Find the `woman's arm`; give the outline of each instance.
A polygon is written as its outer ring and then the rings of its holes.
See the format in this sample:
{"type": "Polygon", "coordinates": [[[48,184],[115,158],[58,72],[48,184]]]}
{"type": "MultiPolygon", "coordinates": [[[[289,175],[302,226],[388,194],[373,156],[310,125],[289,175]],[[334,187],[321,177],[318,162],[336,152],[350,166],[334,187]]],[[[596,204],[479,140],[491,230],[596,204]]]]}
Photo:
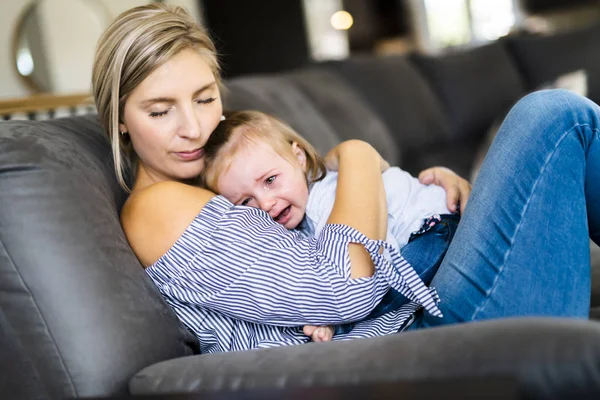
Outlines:
{"type": "Polygon", "coordinates": [[[382,298],[392,283],[400,291],[405,284],[398,276],[396,270],[378,254],[378,242],[371,241],[357,231],[345,225],[327,225],[319,237],[306,237],[296,231],[290,231],[275,222],[263,210],[247,207],[235,206],[219,195],[207,203],[182,236],[178,237],[176,245],[145,271],[152,276],[160,291],[170,302],[197,306],[250,322],[286,326],[350,322],[364,318],[382,298]],[[370,256],[376,260],[377,274],[371,278],[351,279],[348,247],[351,242],[360,242],[368,247],[370,256]]]}
{"type": "Polygon", "coordinates": [[[123,208],[121,218],[124,230],[132,248],[163,294],[169,301],[195,305],[220,312],[231,317],[252,322],[289,326],[311,324],[338,323],[361,319],[369,313],[381,299],[390,286],[385,280],[371,278],[351,279],[348,247],[352,240],[340,233],[337,224],[325,227],[321,238],[307,238],[295,231],[290,231],[275,222],[263,210],[236,206],[206,190],[175,182],[160,182],[132,195],[123,208]],[[187,253],[180,258],[182,249],[187,253]]]}
{"type": "MultiPolygon", "coordinates": [[[[373,258],[377,258],[378,268],[392,268],[383,264],[376,245],[371,245],[369,251],[357,256],[349,251],[350,243],[363,243],[351,246],[360,249],[371,241],[350,227],[339,225],[328,225],[318,238],[304,238],[296,232],[286,230],[260,210],[234,206],[219,196],[212,201],[214,194],[205,190],[174,182],[164,182],[147,187],[131,196],[123,209],[121,218],[128,240],[144,266],[150,274],[161,274],[160,292],[174,301],[189,303],[221,312],[232,317],[253,322],[292,326],[310,323],[339,323],[361,319],[368,314],[390,287],[389,279],[396,279],[394,270],[383,272],[372,278],[351,279],[350,265],[363,262],[368,265],[366,276],[373,272],[373,258]],[[180,246],[186,240],[185,248],[190,260],[182,261],[173,255],[173,245],[180,246]],[[200,232],[196,229],[189,229],[191,224],[203,226],[210,222],[216,224],[206,231],[200,232]],[[217,203],[228,207],[224,214],[210,215],[217,203]],[[168,269],[160,272],[160,265],[167,262],[171,263],[168,269]]],[[[359,195],[349,191],[342,196],[348,199],[337,204],[332,222],[352,224],[372,230],[371,235],[376,237],[381,221],[365,218],[364,210],[353,207],[369,207],[385,214],[385,208],[369,205],[380,201],[378,196],[370,196],[371,189],[379,187],[376,183],[359,195]]],[[[371,168],[380,181],[380,160],[372,148],[356,143],[340,150],[340,170],[347,175],[344,179],[352,180],[351,170],[356,164],[355,156],[369,161],[361,164],[363,172],[371,168]]],[[[402,285],[401,280],[396,280],[396,286],[402,285]]]]}
{"type": "MultiPolygon", "coordinates": [[[[200,211],[215,194],[207,190],[175,182],[159,182],[131,195],[121,211],[121,221],[128,240],[138,258],[145,267],[152,264],[169,249],[184,232],[200,211]]],[[[353,227],[371,239],[384,240],[387,229],[387,207],[381,174],[381,157],[368,143],[356,140],[350,140],[336,146],[336,154],[339,164],[338,186],[335,203],[328,223],[343,224],[353,227]],[[360,184],[361,190],[354,190],[360,184]]],[[[374,268],[371,259],[361,244],[350,244],[350,259],[352,267],[352,278],[372,276],[374,268]]]]}
{"type": "MultiPolygon", "coordinates": [[[[379,240],[385,240],[387,229],[387,206],[381,171],[382,158],[366,141],[350,140],[337,145],[333,152],[337,162],[338,176],[334,206],[327,222],[331,224],[343,224],[354,228],[365,235],[370,239],[379,240]]],[[[373,276],[374,268],[371,258],[362,245],[353,243],[349,246],[349,253],[352,261],[351,268],[351,277],[356,278],[373,276]]]]}

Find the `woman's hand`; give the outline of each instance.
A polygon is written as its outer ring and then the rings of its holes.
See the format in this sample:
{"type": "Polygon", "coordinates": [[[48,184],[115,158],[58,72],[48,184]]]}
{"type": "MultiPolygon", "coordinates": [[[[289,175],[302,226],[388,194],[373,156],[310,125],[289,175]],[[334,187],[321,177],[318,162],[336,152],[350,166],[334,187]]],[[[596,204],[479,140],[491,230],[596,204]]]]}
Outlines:
{"type": "Polygon", "coordinates": [[[460,205],[460,212],[463,213],[471,191],[471,184],[466,180],[447,168],[443,167],[433,167],[422,171],[419,175],[419,181],[424,184],[434,184],[442,187],[446,190],[447,196],[447,206],[449,210],[455,212],[458,202],[460,205]]]}
{"type": "MultiPolygon", "coordinates": [[[[325,157],[325,164],[327,169],[333,171],[338,171],[339,167],[339,161],[341,152],[347,151],[350,147],[355,146],[353,147],[361,146],[370,148],[372,151],[378,154],[376,150],[372,146],[366,142],[359,140],[347,140],[335,146],[325,157]]],[[[386,171],[390,166],[380,155],[380,162],[381,172],[386,171]]]]}

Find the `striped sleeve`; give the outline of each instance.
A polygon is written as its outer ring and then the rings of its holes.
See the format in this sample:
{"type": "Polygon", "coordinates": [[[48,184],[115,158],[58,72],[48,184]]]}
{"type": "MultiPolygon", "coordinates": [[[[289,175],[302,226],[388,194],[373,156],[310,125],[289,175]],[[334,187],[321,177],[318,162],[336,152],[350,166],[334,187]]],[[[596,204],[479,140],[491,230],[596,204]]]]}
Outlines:
{"type": "Polygon", "coordinates": [[[171,269],[163,267],[155,269],[155,273],[167,273],[168,276],[154,277],[161,285],[161,291],[177,301],[202,307],[235,318],[251,322],[283,326],[295,326],[307,324],[334,324],[359,320],[367,316],[391,285],[418,300],[430,292],[414,292],[409,281],[401,276],[378,251],[383,242],[369,240],[354,229],[341,225],[327,225],[318,237],[306,237],[295,231],[289,231],[275,222],[264,212],[258,209],[230,205],[223,210],[224,200],[211,200],[173,248],[159,262],[179,266],[171,269]],[[370,254],[376,267],[374,277],[350,279],[349,242],[362,243],[370,254]],[[189,260],[183,269],[176,259],[189,260]]]}

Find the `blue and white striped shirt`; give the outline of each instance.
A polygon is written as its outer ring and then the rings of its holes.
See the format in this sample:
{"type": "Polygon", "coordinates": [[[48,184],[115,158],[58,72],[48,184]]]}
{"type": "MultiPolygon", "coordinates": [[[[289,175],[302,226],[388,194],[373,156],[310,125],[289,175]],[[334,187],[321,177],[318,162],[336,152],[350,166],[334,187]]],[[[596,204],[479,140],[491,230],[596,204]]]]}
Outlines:
{"type": "Polygon", "coordinates": [[[261,209],[234,205],[221,196],[215,196],[207,204],[168,252],[145,270],[179,318],[198,338],[202,353],[242,350],[306,343],[311,339],[302,333],[302,326],[307,324],[322,325],[358,321],[350,333],[334,336],[333,341],[394,334],[422,306],[433,315],[442,315],[436,305],[439,300],[434,289],[426,287],[408,263],[387,243],[370,239],[354,229],[343,225],[327,225],[318,237],[307,237],[297,231],[290,231],[274,221],[261,209]],[[363,244],[375,263],[375,275],[351,280],[348,246],[351,242],[363,244]],[[362,321],[379,302],[390,286],[404,294],[411,302],[378,318],[362,321]],[[387,249],[391,262],[377,251],[382,245],[387,249]]]}

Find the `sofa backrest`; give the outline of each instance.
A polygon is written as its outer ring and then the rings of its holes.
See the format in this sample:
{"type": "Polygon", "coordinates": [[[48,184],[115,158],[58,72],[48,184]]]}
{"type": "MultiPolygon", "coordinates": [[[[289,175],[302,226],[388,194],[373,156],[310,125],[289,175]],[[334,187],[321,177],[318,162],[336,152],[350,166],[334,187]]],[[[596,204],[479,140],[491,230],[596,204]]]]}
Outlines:
{"type": "Polygon", "coordinates": [[[341,140],[356,139],[366,140],[378,150],[381,155],[393,165],[401,165],[401,153],[389,129],[369,104],[361,98],[360,94],[339,75],[322,67],[307,67],[300,70],[285,74],[286,78],[292,82],[311,102],[336,133],[341,140]]]}
{"type": "Polygon", "coordinates": [[[293,72],[239,77],[226,82],[227,91],[224,96],[225,108],[233,110],[253,109],[277,116],[288,124],[309,141],[323,155],[341,141],[354,138],[367,140],[387,159],[395,165],[400,164],[400,154],[386,126],[371,109],[348,84],[336,74],[320,68],[305,68],[293,72]]]}
{"type": "Polygon", "coordinates": [[[587,77],[587,97],[600,104],[600,23],[586,27],[546,36],[527,35],[515,36],[508,39],[507,43],[516,64],[522,73],[528,90],[534,90],[551,83],[560,76],[580,70],[585,70],[587,77]]]}
{"type": "Polygon", "coordinates": [[[224,95],[224,108],[232,110],[258,110],[275,116],[281,119],[307,139],[319,151],[323,153],[338,143],[340,139],[312,103],[290,82],[286,78],[276,74],[270,75],[250,76],[234,79],[226,82],[227,91],[224,95]]]}
{"type": "Polygon", "coordinates": [[[356,138],[368,141],[393,165],[398,165],[414,174],[433,165],[446,165],[464,176],[469,176],[474,156],[489,127],[526,93],[524,80],[503,40],[493,44],[459,52],[433,56],[413,54],[406,56],[357,56],[342,60],[316,64],[288,72],[234,78],[226,83],[230,91],[225,97],[225,106],[234,109],[257,109],[279,116],[301,133],[323,153],[342,140],[356,138]]]}
{"type": "Polygon", "coordinates": [[[513,104],[525,94],[526,90],[521,76],[502,40],[494,43],[465,51],[436,56],[412,55],[411,60],[426,78],[432,89],[441,103],[449,123],[448,128],[454,141],[471,138],[481,138],[494,119],[503,116],[513,104]]]}
{"type": "Polygon", "coordinates": [[[126,194],[116,183],[109,146],[95,115],[40,122],[32,121],[0,122],[0,344],[0,366],[3,381],[16,382],[15,387],[0,385],[0,398],[34,397],[39,398],[61,398],[85,396],[104,396],[126,394],[129,378],[143,368],[155,362],[194,353],[195,339],[178,321],[147,277],[127,243],[119,222],[118,213],[126,194]]]}
{"type": "Polygon", "coordinates": [[[329,62],[323,66],[339,74],[347,83],[353,87],[360,96],[386,124],[398,148],[403,152],[410,152],[414,150],[442,142],[446,142],[450,138],[447,119],[443,111],[440,101],[420,72],[411,64],[407,58],[398,56],[390,57],[357,56],[346,60],[329,62]]]}

